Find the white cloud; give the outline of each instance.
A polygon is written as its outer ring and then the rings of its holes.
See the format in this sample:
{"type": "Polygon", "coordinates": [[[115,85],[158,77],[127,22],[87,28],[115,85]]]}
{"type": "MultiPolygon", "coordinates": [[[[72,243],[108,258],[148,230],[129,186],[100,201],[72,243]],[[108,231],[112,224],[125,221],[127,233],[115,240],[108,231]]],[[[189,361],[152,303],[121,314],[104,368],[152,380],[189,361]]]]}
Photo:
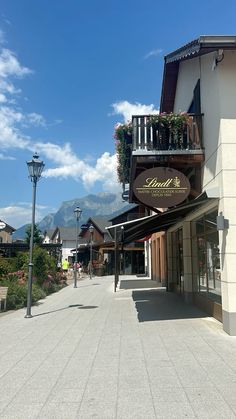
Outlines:
{"type": "Polygon", "coordinates": [[[29,139],[20,134],[19,130],[18,130],[16,125],[24,119],[23,114],[11,108],[5,106],[1,106],[0,109],[0,147],[2,151],[13,148],[18,148],[22,149],[26,148],[29,144],[29,139]]]}
{"type": "Polygon", "coordinates": [[[41,115],[37,113],[34,112],[32,113],[27,114],[26,119],[28,123],[33,125],[36,126],[46,127],[46,122],[45,118],[41,115]]]}
{"type": "MultiPolygon", "coordinates": [[[[54,167],[49,168],[42,174],[46,177],[63,178],[65,179],[70,178],[78,182],[82,182],[86,189],[91,188],[96,182],[100,182],[105,190],[112,190],[120,188],[117,179],[116,167],[117,163],[116,155],[111,155],[107,152],[103,153],[93,165],[93,163],[79,158],[72,149],[70,143],[59,145],[53,142],[49,142],[35,141],[30,137],[24,134],[22,130],[30,125],[44,127],[50,126],[42,115],[35,112],[26,113],[18,107],[15,99],[22,92],[12,84],[12,78],[18,78],[26,76],[33,72],[29,69],[22,66],[13,52],[8,49],[2,49],[0,52],[0,151],[0,160],[6,159],[10,160],[14,158],[6,154],[7,151],[21,149],[27,150],[33,152],[37,151],[42,159],[46,158],[49,163],[51,162],[54,167]]],[[[21,225],[23,216],[28,216],[30,209],[24,206],[11,206],[5,209],[5,215],[10,216],[12,210],[15,217],[15,211],[17,210],[21,219],[21,225]]],[[[59,123],[62,121],[58,119],[53,123],[59,123]]],[[[129,106],[142,106],[138,104],[132,105],[129,106]]]]}
{"type": "MultiPolygon", "coordinates": [[[[26,203],[22,203],[22,205],[16,204],[18,205],[12,205],[4,208],[0,208],[0,219],[10,225],[14,228],[18,228],[25,224],[29,224],[31,223],[32,215],[32,211],[31,204],[26,203]]],[[[43,218],[44,214],[45,215],[39,205],[36,205],[35,219],[37,223],[39,221],[43,218]]]]}
{"type": "Polygon", "coordinates": [[[132,115],[148,115],[150,114],[159,113],[159,109],[155,109],[155,105],[151,104],[149,105],[145,105],[137,102],[133,103],[127,102],[129,101],[123,100],[125,101],[116,102],[112,104],[113,110],[113,115],[122,115],[124,119],[125,122],[129,121],[132,119],[132,115]]]}
{"type": "Polygon", "coordinates": [[[0,55],[0,76],[1,78],[5,78],[10,76],[17,77],[22,77],[31,73],[33,71],[26,67],[21,66],[15,54],[11,51],[9,49],[3,48],[0,55]]]}
{"type": "Polygon", "coordinates": [[[147,59],[151,57],[160,55],[163,51],[162,49],[154,49],[156,50],[152,50],[145,55],[144,58],[145,59],[147,59]]]}
{"type": "Polygon", "coordinates": [[[16,160],[15,157],[3,155],[4,154],[0,153],[0,160],[16,160]]]}
{"type": "Polygon", "coordinates": [[[72,178],[76,181],[82,181],[85,188],[90,189],[97,181],[102,183],[103,190],[109,191],[118,190],[120,189],[120,185],[118,184],[116,168],[117,166],[117,158],[116,154],[112,155],[106,151],[103,155],[97,159],[96,164],[93,166],[79,159],[72,153],[70,153],[70,146],[65,148],[61,148],[57,145],[58,152],[54,159],[59,165],[55,168],[46,169],[43,173],[44,177],[64,178],[62,179],[72,178]]]}

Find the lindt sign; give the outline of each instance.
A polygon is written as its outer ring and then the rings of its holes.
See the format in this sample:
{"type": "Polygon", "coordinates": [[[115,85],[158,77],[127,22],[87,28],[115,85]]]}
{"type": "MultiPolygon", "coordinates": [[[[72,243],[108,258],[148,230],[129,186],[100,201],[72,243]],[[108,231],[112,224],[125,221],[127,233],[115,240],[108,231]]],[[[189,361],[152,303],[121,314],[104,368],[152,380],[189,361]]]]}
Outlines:
{"type": "Polygon", "coordinates": [[[188,178],[182,173],[174,169],[166,167],[159,167],[157,168],[147,169],[140,174],[134,181],[133,188],[134,193],[138,200],[148,206],[162,208],[167,208],[175,206],[184,201],[188,196],[190,192],[190,184],[188,178]]]}

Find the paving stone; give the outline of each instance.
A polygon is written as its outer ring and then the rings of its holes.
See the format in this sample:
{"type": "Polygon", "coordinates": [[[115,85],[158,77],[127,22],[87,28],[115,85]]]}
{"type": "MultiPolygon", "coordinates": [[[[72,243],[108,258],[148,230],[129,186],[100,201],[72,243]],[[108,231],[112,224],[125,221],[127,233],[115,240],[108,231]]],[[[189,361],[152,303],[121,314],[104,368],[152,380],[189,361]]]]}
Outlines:
{"type": "Polygon", "coordinates": [[[213,319],[204,317],[197,309],[180,302],[179,297],[154,287],[153,291],[144,289],[136,291],[131,288],[119,290],[114,294],[112,277],[95,278],[97,279],[79,281],[78,288],[74,289],[73,284],[43,300],[39,306],[32,307],[33,319],[24,319],[25,310],[19,310],[0,317],[1,344],[0,349],[0,418],[75,419],[97,418],[104,419],[205,418],[236,418],[236,339],[224,333],[221,324],[213,319]],[[143,317],[141,305],[134,301],[138,294],[138,299],[151,299],[153,305],[150,319],[147,311],[143,317]]]}

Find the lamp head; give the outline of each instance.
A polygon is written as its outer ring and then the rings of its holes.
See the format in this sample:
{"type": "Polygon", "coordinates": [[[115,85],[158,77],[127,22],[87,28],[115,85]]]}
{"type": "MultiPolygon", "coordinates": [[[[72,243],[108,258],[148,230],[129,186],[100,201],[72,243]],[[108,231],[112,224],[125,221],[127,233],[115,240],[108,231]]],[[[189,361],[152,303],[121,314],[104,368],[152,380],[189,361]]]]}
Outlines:
{"type": "Polygon", "coordinates": [[[82,211],[80,207],[76,207],[74,210],[74,212],[76,216],[77,220],[79,219],[82,213],[82,211]]]}
{"type": "Polygon", "coordinates": [[[89,226],[89,230],[90,234],[93,234],[94,230],[94,226],[92,224],[89,226]]]}
{"type": "Polygon", "coordinates": [[[37,182],[41,176],[43,169],[45,165],[43,162],[44,161],[39,160],[39,156],[36,152],[33,156],[32,160],[28,161],[27,162],[28,169],[29,173],[29,176],[31,180],[37,182]]]}

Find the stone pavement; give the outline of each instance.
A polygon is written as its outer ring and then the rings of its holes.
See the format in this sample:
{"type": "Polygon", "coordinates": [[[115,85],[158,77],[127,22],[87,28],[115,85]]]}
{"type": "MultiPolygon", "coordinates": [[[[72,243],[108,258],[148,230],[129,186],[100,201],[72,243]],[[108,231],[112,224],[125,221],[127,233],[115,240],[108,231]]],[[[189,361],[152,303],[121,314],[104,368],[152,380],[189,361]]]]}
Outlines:
{"type": "Polygon", "coordinates": [[[90,418],[112,419],[191,418],[236,418],[236,338],[229,336],[223,332],[221,324],[193,307],[183,304],[178,296],[166,292],[151,281],[144,283],[144,279],[133,281],[129,278],[122,278],[120,289],[113,293],[113,276],[80,280],[76,290],[72,284],[59,292],[50,296],[32,308],[33,319],[24,319],[25,310],[20,310],[0,316],[0,418],[28,419],[39,418],[57,419],[90,418]],[[152,288],[141,288],[145,285],[152,288]]]}

